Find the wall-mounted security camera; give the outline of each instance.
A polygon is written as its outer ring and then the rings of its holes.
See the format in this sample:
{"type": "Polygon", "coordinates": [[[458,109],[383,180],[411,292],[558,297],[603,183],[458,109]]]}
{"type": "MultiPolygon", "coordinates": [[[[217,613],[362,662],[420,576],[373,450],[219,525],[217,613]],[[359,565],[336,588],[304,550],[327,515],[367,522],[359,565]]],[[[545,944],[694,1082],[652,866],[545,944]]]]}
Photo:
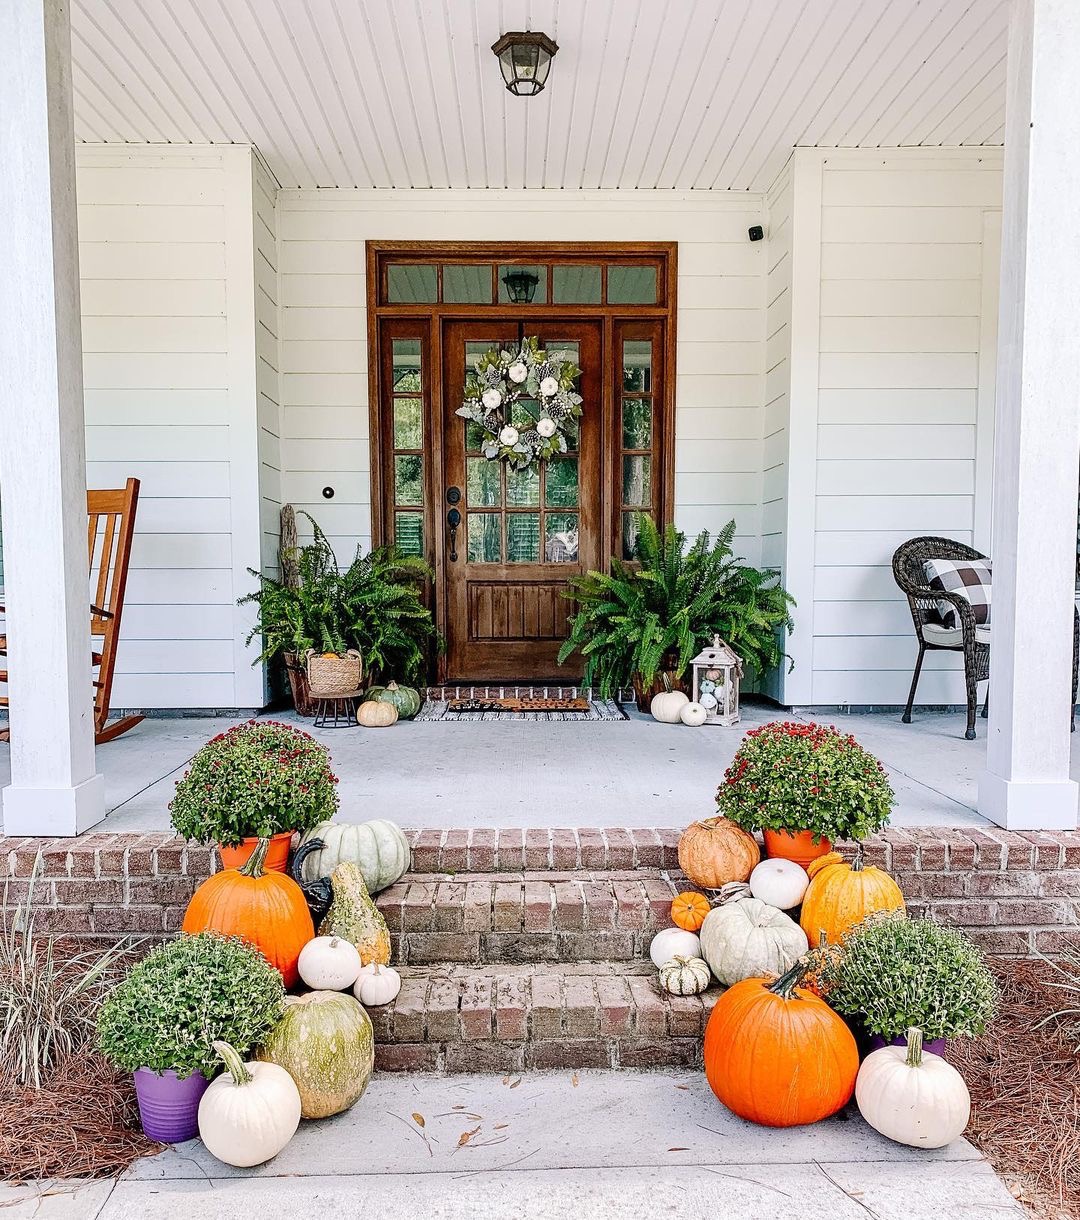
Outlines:
{"type": "Polygon", "coordinates": [[[748,228],[748,237],[751,242],[757,242],[763,240],[764,236],[763,226],[755,225],[748,228]]]}

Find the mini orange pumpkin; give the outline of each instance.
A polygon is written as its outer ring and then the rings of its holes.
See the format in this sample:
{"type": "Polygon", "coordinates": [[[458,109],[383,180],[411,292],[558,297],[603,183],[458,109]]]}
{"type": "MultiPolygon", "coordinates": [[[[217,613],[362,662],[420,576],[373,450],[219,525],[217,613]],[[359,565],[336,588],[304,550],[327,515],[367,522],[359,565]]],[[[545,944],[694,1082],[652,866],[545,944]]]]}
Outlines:
{"type": "Polygon", "coordinates": [[[710,903],[705,896],[695,891],[684,891],[673,900],[671,908],[671,919],[677,927],[690,932],[698,932],[712,908],[710,903]]]}
{"type": "Polygon", "coordinates": [[[240,869],[227,869],[213,875],[197,888],[186,911],[182,927],[184,933],[197,933],[209,930],[241,937],[259,949],[281,973],[286,987],[294,986],[299,981],[298,962],[301,949],[314,937],[314,927],[304,894],[297,883],[285,873],[264,872],[263,866],[269,839],[262,838],[249,859],[240,869]]]}
{"type": "Polygon", "coordinates": [[[799,920],[808,937],[812,938],[823,932],[829,943],[838,944],[849,930],[870,914],[880,911],[905,913],[905,901],[899,886],[887,873],[873,866],[863,866],[862,844],[858,844],[854,862],[850,864],[836,853],[823,857],[818,868],[812,871],[810,884],[804,897],[799,920]]]}
{"type": "Polygon", "coordinates": [[[745,882],[756,864],[760,861],[760,850],[753,836],[726,818],[718,816],[692,823],[683,833],[678,843],[678,859],[680,868],[693,883],[704,889],[717,889],[731,882],[745,882]]]}
{"type": "Polygon", "coordinates": [[[815,1122],[837,1112],[852,1096],[860,1061],[855,1041],[843,1020],[816,994],[800,986],[806,963],[801,960],[779,979],[753,978],[737,982],[719,997],[708,1022],[704,1038],[704,1066],[709,1085],[722,1103],[740,1117],[766,1126],[787,1127],[815,1122]]]}

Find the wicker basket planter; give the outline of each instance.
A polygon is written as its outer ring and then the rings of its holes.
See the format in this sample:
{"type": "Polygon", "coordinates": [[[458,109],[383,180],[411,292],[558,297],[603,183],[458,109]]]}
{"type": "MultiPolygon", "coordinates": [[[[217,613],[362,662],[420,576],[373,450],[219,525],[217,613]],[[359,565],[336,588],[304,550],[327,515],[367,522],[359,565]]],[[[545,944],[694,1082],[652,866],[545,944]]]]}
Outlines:
{"type": "Polygon", "coordinates": [[[305,658],[309,691],[313,698],[346,696],[359,688],[362,676],[362,656],[356,649],[349,649],[345,654],[323,653],[309,650],[305,658]]]}

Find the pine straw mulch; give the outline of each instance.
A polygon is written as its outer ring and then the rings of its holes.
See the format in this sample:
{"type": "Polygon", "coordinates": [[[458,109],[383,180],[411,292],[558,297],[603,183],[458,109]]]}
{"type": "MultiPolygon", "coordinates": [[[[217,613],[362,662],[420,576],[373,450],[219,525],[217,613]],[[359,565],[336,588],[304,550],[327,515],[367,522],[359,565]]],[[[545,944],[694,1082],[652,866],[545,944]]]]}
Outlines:
{"type": "Polygon", "coordinates": [[[1074,1006],[1076,996],[1046,983],[1065,977],[1046,961],[991,961],[1003,993],[998,1016],[982,1039],[951,1042],[947,1056],[963,1075],[972,1095],[972,1116],[966,1135],[992,1164],[1015,1197],[1039,1220],[1077,1220],[1080,1216],[1080,1059],[1077,1054],[1080,1026],[1074,1018],[1038,1024],[1060,1009],[1074,1006]]]}

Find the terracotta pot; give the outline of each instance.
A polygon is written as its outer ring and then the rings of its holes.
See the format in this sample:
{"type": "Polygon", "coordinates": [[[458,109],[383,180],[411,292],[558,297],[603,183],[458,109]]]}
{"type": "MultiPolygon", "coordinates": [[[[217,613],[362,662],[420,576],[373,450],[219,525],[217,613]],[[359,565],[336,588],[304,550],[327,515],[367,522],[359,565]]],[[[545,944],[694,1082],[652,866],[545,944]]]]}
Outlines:
{"type": "Polygon", "coordinates": [[[181,1081],[172,1069],[159,1073],[142,1067],[133,1074],[141,1122],[144,1132],[150,1139],[163,1143],[178,1143],[195,1138],[198,1134],[198,1114],[199,1102],[209,1083],[201,1072],[196,1072],[181,1081]]]}
{"type": "Polygon", "coordinates": [[[309,717],[314,715],[314,707],[311,697],[307,674],[300,658],[295,653],[285,653],[283,658],[295,709],[299,715],[309,717]]]}
{"type": "MultiPolygon", "coordinates": [[[[293,832],[289,831],[271,835],[269,846],[264,863],[264,871],[287,872],[288,857],[293,832]]],[[[239,846],[234,847],[218,844],[218,849],[223,868],[238,868],[245,864],[259,842],[258,837],[246,837],[239,846]]]]}
{"type": "Polygon", "coordinates": [[[767,857],[789,859],[805,868],[814,860],[832,851],[832,842],[824,836],[815,844],[812,833],[808,831],[793,832],[784,830],[771,830],[765,829],[763,834],[767,857]]]}
{"type": "Polygon", "coordinates": [[[650,712],[652,697],[666,690],[681,691],[689,696],[691,692],[685,678],[676,678],[673,673],[678,661],[676,654],[665,654],[661,663],[661,667],[651,685],[646,688],[639,673],[634,674],[632,680],[637,709],[643,712],[650,712]]]}

